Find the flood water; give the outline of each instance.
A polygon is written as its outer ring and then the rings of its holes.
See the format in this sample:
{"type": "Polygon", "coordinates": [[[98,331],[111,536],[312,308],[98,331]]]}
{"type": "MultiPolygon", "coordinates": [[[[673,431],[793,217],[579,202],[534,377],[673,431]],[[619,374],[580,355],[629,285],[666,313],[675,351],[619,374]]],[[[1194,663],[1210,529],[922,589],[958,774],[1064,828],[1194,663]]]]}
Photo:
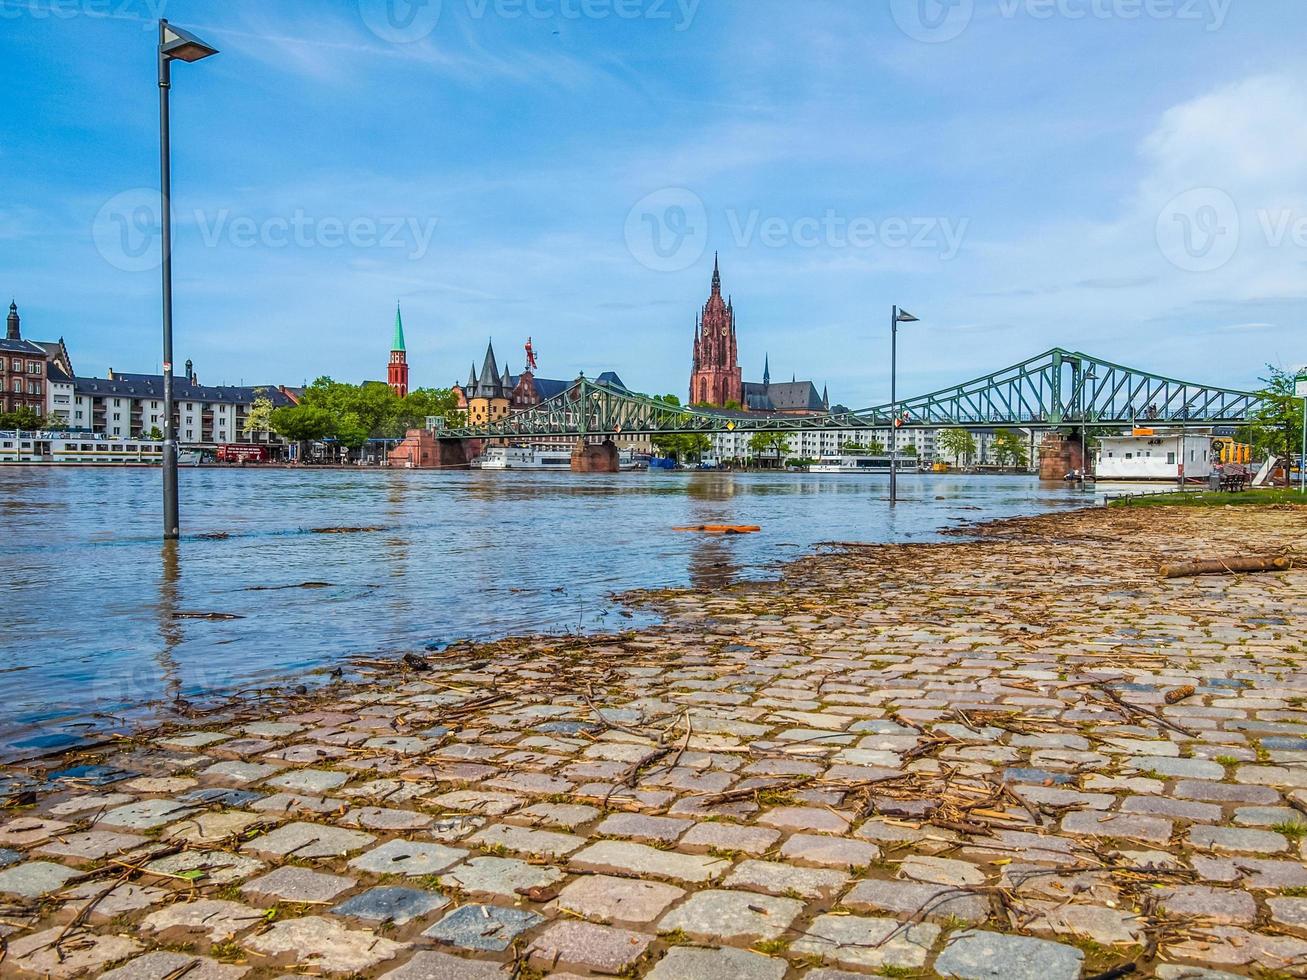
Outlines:
{"type": "Polygon", "coordinates": [[[157,470],[12,467],[0,471],[0,754],[58,746],[150,702],[301,680],[354,654],[394,655],[460,639],[527,633],[621,629],[642,623],[610,598],[630,588],[691,585],[709,589],[738,578],[763,577],[821,541],[930,540],[957,523],[1087,505],[1087,495],[1025,477],[906,474],[900,481],[900,504],[890,510],[885,475],[656,472],[601,475],[197,468],[181,471],[182,542],[169,548],[160,543],[160,474],[157,470]],[[725,538],[673,532],[674,525],[744,522],[763,526],[760,534],[725,538]],[[382,528],[346,534],[312,533],[331,526],[382,528]]]}

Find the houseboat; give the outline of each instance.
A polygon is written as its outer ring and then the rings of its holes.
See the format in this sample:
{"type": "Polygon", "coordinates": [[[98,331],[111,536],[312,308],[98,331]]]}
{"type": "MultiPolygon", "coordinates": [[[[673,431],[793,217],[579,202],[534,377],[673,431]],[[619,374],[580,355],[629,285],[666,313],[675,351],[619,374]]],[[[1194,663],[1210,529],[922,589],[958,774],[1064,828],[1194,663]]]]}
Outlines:
{"type": "MultiPolygon", "coordinates": [[[[572,449],[565,447],[513,447],[491,446],[485,448],[480,455],[471,463],[471,467],[486,470],[569,470],[571,465],[572,449]]],[[[649,457],[629,449],[619,451],[619,469],[623,471],[645,470],[649,468],[649,457]]]]}
{"type": "Polygon", "coordinates": [[[1152,429],[1136,429],[1129,435],[1103,437],[1099,441],[1094,471],[1097,481],[1207,482],[1209,476],[1220,464],[1220,453],[1213,451],[1213,438],[1210,433],[1189,431],[1159,432],[1152,429]]]}
{"type": "MultiPolygon", "coordinates": [[[[858,473],[865,474],[890,472],[892,459],[886,455],[875,456],[857,455],[822,455],[818,461],[808,466],[808,473],[858,473]]],[[[901,472],[907,469],[915,468],[915,461],[899,456],[896,467],[901,472]]]]}
{"type": "MultiPolygon", "coordinates": [[[[87,432],[8,431],[0,431],[0,464],[35,465],[129,465],[142,466],[161,465],[163,443],[158,441],[134,439],[114,439],[87,432]]],[[[177,461],[183,465],[197,465],[200,460],[200,452],[193,450],[180,450],[177,461]]]]}

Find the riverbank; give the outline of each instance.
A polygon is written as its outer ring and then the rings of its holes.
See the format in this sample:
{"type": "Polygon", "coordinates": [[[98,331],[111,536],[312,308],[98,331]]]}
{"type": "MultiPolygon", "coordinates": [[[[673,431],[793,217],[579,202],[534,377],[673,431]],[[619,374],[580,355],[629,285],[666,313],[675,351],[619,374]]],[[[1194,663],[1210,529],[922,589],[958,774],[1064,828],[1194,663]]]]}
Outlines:
{"type": "Polygon", "coordinates": [[[538,638],[452,646],[401,669],[376,661],[369,682],[291,699],[246,699],[189,725],[6,771],[11,813],[0,825],[6,974],[72,976],[126,963],[118,977],[272,977],[287,972],[412,978],[607,975],[833,980],[859,975],[1075,978],[1138,962],[1141,975],[1180,978],[1191,963],[1242,975],[1301,975],[1307,968],[1307,676],[1302,667],[1307,575],[1294,573],[1159,580],[1162,559],[1280,551],[1303,541],[1307,508],[1081,510],[959,529],[965,541],[841,547],[788,564],[779,579],[697,591],[647,590],[631,599],[662,614],[664,624],[615,636],[538,638]]]}

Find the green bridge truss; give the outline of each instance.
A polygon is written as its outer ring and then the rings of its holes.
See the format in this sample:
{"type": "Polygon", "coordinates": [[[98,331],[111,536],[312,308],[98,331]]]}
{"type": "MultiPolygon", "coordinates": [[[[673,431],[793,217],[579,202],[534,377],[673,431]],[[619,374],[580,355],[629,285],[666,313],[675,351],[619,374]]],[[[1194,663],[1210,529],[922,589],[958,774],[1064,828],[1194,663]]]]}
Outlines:
{"type": "MultiPolygon", "coordinates": [[[[1257,408],[1261,398],[1254,393],[1182,381],[1123,366],[1082,353],[1055,348],[1023,362],[944,390],[901,400],[896,405],[905,427],[928,428],[959,426],[982,429],[1002,427],[1051,428],[1082,424],[1113,426],[1154,423],[1183,426],[1203,426],[1244,423],[1257,408]]],[[[812,416],[761,416],[755,413],[679,408],[642,395],[581,377],[566,391],[530,409],[513,413],[494,423],[440,430],[441,438],[493,438],[739,432],[798,432],[807,430],[887,428],[892,424],[896,406],[887,404],[853,412],[812,416]]]]}

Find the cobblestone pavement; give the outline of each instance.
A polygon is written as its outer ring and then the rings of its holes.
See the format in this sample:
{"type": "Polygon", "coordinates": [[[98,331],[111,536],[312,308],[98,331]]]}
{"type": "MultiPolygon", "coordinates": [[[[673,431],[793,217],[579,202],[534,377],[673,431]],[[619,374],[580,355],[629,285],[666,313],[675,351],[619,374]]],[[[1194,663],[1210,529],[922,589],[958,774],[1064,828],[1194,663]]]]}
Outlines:
{"type": "Polygon", "coordinates": [[[1087,511],[992,525],[979,540],[933,545],[859,547],[794,562],[781,582],[639,597],[667,614],[666,625],[626,637],[516,640],[431,653],[427,670],[378,669],[371,681],[289,701],[268,700],[2,774],[9,807],[0,820],[0,884],[5,976],[209,979],[290,975],[437,978],[645,976],[660,980],[840,980],[869,975],[1064,980],[1137,963],[1139,977],[1307,976],[1307,676],[1300,667],[1307,630],[1307,575],[1299,572],[1159,580],[1161,557],[1263,553],[1303,542],[1307,509],[1087,511]]]}

